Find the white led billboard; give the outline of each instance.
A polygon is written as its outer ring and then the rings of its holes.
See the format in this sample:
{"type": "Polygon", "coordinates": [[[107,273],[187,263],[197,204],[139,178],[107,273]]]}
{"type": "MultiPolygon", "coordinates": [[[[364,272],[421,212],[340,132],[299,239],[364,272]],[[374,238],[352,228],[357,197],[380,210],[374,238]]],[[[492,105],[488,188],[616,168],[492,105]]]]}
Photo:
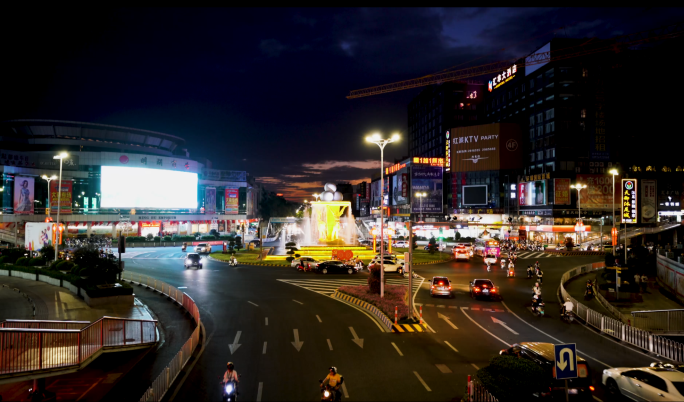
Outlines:
{"type": "Polygon", "coordinates": [[[163,209],[168,208],[193,209],[197,208],[198,175],[195,173],[156,169],[126,167],[102,166],[101,171],[101,208],[148,208],[163,209]]]}

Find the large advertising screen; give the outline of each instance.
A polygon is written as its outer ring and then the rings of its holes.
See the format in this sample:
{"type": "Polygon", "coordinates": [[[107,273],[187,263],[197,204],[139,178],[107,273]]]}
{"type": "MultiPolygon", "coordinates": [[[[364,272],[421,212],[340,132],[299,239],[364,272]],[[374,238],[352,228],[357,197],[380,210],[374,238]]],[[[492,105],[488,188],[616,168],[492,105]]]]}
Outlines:
{"type": "Polygon", "coordinates": [[[584,184],[588,187],[581,190],[581,209],[612,209],[613,205],[612,197],[614,192],[616,198],[616,207],[620,202],[620,181],[619,177],[615,177],[615,191],[613,192],[612,183],[613,185],[613,178],[611,175],[587,174],[577,174],[577,183],[584,184]]]}
{"type": "Polygon", "coordinates": [[[522,168],[522,146],[520,129],[518,125],[505,123],[485,124],[476,126],[455,128],[451,132],[451,172],[464,172],[522,168]]]}
{"type": "Polygon", "coordinates": [[[14,214],[33,214],[34,212],[34,177],[28,177],[16,176],[14,183],[14,214]]]}
{"type": "MultiPolygon", "coordinates": [[[[58,205],[61,205],[60,210],[60,214],[72,214],[72,196],[73,184],[71,180],[62,180],[60,189],[61,195],[58,189],[59,184],[57,180],[52,180],[50,183],[50,203],[51,213],[56,214],[58,210],[58,205]]],[[[93,198],[93,208],[96,208],[96,198],[93,198]]]]}
{"type": "Polygon", "coordinates": [[[407,168],[402,168],[404,169],[399,170],[396,174],[392,176],[392,205],[403,205],[408,203],[408,183],[407,168]]]}
{"type": "Polygon", "coordinates": [[[546,179],[536,181],[520,183],[518,187],[519,191],[518,196],[520,205],[531,206],[547,205],[546,179]]]}
{"type": "Polygon", "coordinates": [[[25,229],[25,246],[27,250],[38,251],[47,245],[52,245],[52,229],[53,223],[37,222],[27,222],[25,229]]]}
{"type": "Polygon", "coordinates": [[[101,166],[101,208],[152,208],[159,209],[168,208],[197,209],[198,177],[197,173],[183,172],[167,170],[131,167],[101,166]]]}
{"type": "Polygon", "coordinates": [[[486,205],[488,197],[488,190],[487,185],[464,185],[462,188],[462,205],[467,206],[471,206],[486,205]]]}
{"type": "Polygon", "coordinates": [[[442,179],[443,170],[442,166],[419,165],[415,164],[411,168],[411,188],[413,196],[411,205],[413,213],[442,213],[443,209],[443,177],[442,179]],[[415,196],[417,192],[426,193],[426,196],[421,198],[415,196]]]}
{"type": "Polygon", "coordinates": [[[225,214],[238,214],[239,210],[239,188],[225,188],[225,214]]]}

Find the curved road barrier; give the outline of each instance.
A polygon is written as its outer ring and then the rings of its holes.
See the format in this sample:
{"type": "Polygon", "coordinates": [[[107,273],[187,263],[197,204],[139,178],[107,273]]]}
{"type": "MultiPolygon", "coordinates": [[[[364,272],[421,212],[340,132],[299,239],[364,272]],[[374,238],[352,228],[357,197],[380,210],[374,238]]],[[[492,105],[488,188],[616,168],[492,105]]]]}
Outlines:
{"type": "MultiPolygon", "coordinates": [[[[679,363],[684,363],[684,344],[654,334],[646,330],[634,327],[614,318],[606,316],[593,310],[582,304],[570,295],[565,289],[564,284],[573,277],[605,267],[604,263],[600,262],[598,263],[588,264],[576,267],[568,271],[562,276],[559,289],[562,300],[569,298],[575,306],[575,315],[579,319],[603,333],[639,348],[679,363]]],[[[602,297],[597,292],[597,297],[602,297]]]]}
{"type": "Polygon", "coordinates": [[[382,312],[375,306],[367,302],[361,300],[352,296],[342,293],[336,290],[333,297],[343,300],[358,306],[364,309],[377,317],[386,327],[388,331],[391,331],[393,324],[391,320],[382,312]]]}
{"type": "Polygon", "coordinates": [[[129,272],[125,272],[121,275],[123,280],[153,289],[167,296],[180,305],[192,316],[197,325],[191,336],[172,360],[157,378],[153,382],[141,398],[139,402],[157,401],[161,401],[164,396],[187,363],[198,345],[200,336],[201,323],[199,309],[193,299],[185,293],[181,292],[176,288],[164,282],[148,276],[129,272]]]}

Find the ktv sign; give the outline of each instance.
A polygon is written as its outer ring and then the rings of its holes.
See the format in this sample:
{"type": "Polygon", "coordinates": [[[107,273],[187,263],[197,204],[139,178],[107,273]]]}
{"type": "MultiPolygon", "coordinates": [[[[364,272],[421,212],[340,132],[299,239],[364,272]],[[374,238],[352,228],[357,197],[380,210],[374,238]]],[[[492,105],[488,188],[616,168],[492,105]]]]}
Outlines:
{"type": "Polygon", "coordinates": [[[489,92],[499,87],[505,83],[513,79],[517,71],[516,64],[512,65],[512,66],[496,76],[491,80],[490,80],[488,84],[488,88],[489,92]]]}

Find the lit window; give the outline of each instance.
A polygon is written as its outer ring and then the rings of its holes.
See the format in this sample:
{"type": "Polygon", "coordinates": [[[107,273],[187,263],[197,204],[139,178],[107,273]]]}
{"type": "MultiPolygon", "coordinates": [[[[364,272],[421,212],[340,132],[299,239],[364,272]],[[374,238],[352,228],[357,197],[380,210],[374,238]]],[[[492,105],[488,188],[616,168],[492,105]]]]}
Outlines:
{"type": "Polygon", "coordinates": [[[511,184],[511,190],[516,190],[516,184],[511,184]]]}
{"type": "Polygon", "coordinates": [[[586,118],[586,109],[582,109],[580,112],[580,117],[582,118],[586,118]]]}
{"type": "Polygon", "coordinates": [[[513,199],[517,198],[516,197],[516,193],[515,192],[511,192],[510,194],[510,198],[513,199]]]}

